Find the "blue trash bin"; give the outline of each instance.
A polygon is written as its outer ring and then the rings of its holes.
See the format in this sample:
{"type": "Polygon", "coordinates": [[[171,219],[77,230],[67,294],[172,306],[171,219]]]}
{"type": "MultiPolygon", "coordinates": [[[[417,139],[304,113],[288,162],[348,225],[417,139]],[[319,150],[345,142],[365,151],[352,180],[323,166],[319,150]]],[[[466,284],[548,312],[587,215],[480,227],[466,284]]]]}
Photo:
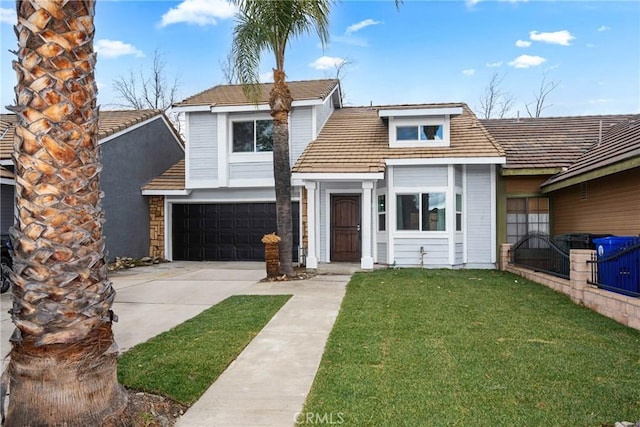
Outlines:
{"type": "Polygon", "coordinates": [[[612,236],[593,239],[596,247],[598,262],[598,280],[599,284],[605,285],[607,289],[616,292],[627,295],[636,296],[640,295],[640,237],[632,236],[612,236]],[[619,254],[632,247],[633,249],[619,256],[619,254]]]}

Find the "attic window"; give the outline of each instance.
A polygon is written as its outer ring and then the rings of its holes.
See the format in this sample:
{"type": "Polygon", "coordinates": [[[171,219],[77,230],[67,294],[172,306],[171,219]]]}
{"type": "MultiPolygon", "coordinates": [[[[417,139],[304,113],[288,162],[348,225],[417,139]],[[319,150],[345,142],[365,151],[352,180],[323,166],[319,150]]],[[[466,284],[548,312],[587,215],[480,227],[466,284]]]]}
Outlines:
{"type": "Polygon", "coordinates": [[[391,148],[414,148],[437,147],[445,147],[449,146],[449,125],[450,121],[449,116],[437,116],[433,117],[389,117],[389,140],[391,148]]]}
{"type": "Polygon", "coordinates": [[[405,126],[396,126],[396,141],[438,141],[443,139],[443,124],[437,124],[435,125],[427,125],[405,126]]]}

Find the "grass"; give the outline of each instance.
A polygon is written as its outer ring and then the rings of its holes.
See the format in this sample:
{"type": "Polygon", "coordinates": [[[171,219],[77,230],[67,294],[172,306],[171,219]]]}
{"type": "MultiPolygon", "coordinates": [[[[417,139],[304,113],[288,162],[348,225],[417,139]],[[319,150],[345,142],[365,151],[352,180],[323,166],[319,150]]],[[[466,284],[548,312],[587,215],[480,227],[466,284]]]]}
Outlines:
{"type": "Polygon", "coordinates": [[[134,347],[119,357],[118,364],[118,378],[120,383],[128,388],[163,395],[188,406],[197,400],[288,300],[291,295],[275,295],[273,296],[233,296],[210,308],[170,330],[134,347]]]}
{"type": "Polygon", "coordinates": [[[311,421],[330,416],[352,426],[485,426],[508,425],[543,426],[603,426],[624,420],[634,422],[640,420],[640,333],[573,303],[565,296],[540,285],[510,274],[496,271],[401,269],[354,275],[348,286],[341,310],[327,344],[320,367],[303,413],[312,414],[311,421]]]}

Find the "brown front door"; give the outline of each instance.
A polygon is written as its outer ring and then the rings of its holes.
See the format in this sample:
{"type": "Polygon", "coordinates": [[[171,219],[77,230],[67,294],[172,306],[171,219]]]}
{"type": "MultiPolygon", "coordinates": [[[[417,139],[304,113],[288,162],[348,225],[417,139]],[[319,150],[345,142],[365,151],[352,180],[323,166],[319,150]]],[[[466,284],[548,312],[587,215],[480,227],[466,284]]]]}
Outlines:
{"type": "Polygon", "coordinates": [[[332,195],[331,200],[331,261],[356,262],[360,261],[360,195],[332,195]]]}

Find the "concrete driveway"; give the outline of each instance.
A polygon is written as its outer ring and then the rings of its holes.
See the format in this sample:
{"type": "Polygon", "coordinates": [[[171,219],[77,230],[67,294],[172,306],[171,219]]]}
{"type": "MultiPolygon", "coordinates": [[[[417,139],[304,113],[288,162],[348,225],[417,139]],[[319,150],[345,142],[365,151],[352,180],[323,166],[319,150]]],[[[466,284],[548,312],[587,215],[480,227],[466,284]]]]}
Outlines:
{"type": "MultiPolygon", "coordinates": [[[[113,308],[120,320],[112,326],[121,352],[181,323],[231,295],[242,293],[266,275],[264,262],[175,262],[111,272],[109,276],[118,293],[113,308]]],[[[4,358],[10,349],[9,339],[14,329],[8,310],[11,306],[11,296],[9,292],[0,296],[1,324],[0,328],[1,342],[0,349],[3,360],[2,369],[7,364],[4,358]]]]}

